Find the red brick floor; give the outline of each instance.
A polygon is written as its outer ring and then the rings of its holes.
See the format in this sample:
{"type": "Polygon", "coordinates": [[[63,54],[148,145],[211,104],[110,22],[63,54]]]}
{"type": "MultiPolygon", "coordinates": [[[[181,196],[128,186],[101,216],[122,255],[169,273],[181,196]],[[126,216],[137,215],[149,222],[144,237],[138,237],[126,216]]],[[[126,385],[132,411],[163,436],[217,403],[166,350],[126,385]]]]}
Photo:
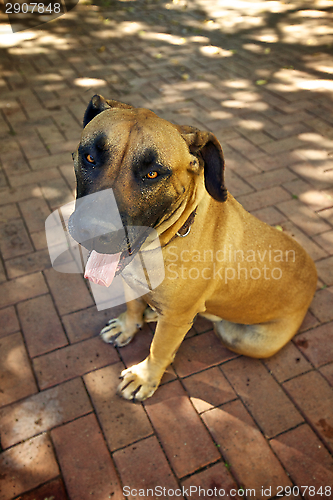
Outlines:
{"type": "Polygon", "coordinates": [[[108,1],[101,7],[81,3],[66,15],[44,26],[12,35],[0,33],[0,114],[0,500],[91,500],[153,498],[320,499],[333,498],[333,112],[331,0],[295,2],[230,2],[219,0],[108,1]],[[115,395],[120,370],[146,357],[153,332],[147,325],[131,344],[118,351],[102,342],[97,334],[116,310],[97,311],[88,287],[80,275],[57,273],[50,265],[44,229],[45,218],[54,210],[73,199],[75,185],[71,154],[79,140],[84,109],[94,92],[151,109],[170,121],[213,131],[221,142],[225,154],[227,187],[249,212],[295,237],[315,260],[318,271],[318,290],[299,333],[280,353],[264,361],[237,356],[223,347],[213,333],[211,322],[197,319],[154,396],[143,404],[131,404],[115,395]]]}

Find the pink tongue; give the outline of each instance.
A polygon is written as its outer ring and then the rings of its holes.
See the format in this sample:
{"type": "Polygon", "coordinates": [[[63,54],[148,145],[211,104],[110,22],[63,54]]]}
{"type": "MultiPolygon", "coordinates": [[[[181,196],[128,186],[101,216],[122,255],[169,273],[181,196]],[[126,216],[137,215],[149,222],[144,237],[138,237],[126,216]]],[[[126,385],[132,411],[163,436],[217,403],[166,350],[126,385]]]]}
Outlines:
{"type": "Polygon", "coordinates": [[[117,267],[121,254],[122,253],[112,254],[101,254],[93,250],[90,255],[86,265],[84,277],[96,284],[102,285],[108,287],[110,286],[113,280],[117,267]]]}

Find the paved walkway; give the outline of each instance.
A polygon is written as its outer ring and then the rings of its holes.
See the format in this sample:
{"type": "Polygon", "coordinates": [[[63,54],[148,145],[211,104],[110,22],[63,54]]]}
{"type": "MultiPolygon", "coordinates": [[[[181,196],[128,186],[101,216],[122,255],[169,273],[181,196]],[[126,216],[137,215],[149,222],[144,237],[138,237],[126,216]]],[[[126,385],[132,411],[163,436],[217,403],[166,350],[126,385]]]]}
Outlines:
{"type": "Polygon", "coordinates": [[[108,3],[100,7],[81,4],[65,16],[40,28],[0,38],[1,49],[0,226],[1,238],[0,287],[0,500],[98,500],[132,498],[281,498],[285,486],[286,498],[330,499],[333,486],[333,127],[332,1],[273,1],[179,0],[169,1],[139,0],[108,3]],[[299,334],[277,356],[265,361],[236,356],[221,346],[207,321],[197,320],[154,397],[143,405],[125,402],[114,394],[121,368],[145,357],[153,333],[147,326],[130,345],[118,351],[104,344],[96,334],[115,311],[98,312],[82,276],[59,274],[50,267],[44,230],[45,219],[53,210],[73,199],[74,183],[71,155],[79,139],[84,109],[95,92],[152,109],[169,120],[212,130],[224,146],[228,188],[246,208],[260,218],[296,237],[316,261],[319,277],[317,293],[299,334]],[[152,497],[146,489],[156,488],[152,497]]]}

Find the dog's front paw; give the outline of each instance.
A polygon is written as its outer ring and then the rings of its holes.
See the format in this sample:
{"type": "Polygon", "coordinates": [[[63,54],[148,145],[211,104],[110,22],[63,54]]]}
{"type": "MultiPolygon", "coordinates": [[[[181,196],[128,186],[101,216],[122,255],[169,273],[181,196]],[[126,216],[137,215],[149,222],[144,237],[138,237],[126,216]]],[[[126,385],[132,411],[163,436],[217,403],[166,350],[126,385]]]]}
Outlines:
{"type": "Polygon", "coordinates": [[[105,327],[101,330],[100,335],[106,343],[110,343],[118,347],[122,347],[127,345],[131,341],[138,329],[142,325],[130,325],[126,324],[126,312],[121,314],[118,318],[111,319],[105,327]]]}
{"type": "Polygon", "coordinates": [[[148,368],[148,358],[142,362],[122,371],[121,376],[122,381],[118,387],[117,394],[128,400],[131,400],[135,402],[144,400],[152,396],[156,390],[159,384],[161,376],[154,376],[148,368]]]}

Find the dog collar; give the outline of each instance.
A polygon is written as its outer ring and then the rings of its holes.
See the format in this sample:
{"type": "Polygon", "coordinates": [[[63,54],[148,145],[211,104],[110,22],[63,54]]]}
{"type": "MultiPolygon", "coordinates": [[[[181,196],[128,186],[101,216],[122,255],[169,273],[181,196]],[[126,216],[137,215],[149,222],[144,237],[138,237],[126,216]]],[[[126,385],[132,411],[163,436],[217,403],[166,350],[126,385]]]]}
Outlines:
{"type": "Polygon", "coordinates": [[[186,221],[181,228],[177,231],[176,235],[183,238],[187,236],[190,232],[192,224],[193,224],[196,213],[196,208],[190,215],[186,221]]]}

